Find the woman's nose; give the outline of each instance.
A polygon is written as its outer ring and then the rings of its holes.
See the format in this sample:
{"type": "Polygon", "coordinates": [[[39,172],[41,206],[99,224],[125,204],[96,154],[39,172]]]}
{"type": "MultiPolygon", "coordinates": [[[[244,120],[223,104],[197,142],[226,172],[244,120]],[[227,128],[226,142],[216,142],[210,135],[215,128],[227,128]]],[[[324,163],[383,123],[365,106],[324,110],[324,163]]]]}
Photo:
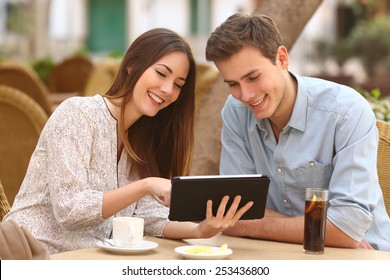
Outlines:
{"type": "Polygon", "coordinates": [[[168,81],[164,83],[163,84],[160,89],[161,89],[162,92],[167,95],[171,95],[173,93],[174,83],[170,81],[168,81]]]}

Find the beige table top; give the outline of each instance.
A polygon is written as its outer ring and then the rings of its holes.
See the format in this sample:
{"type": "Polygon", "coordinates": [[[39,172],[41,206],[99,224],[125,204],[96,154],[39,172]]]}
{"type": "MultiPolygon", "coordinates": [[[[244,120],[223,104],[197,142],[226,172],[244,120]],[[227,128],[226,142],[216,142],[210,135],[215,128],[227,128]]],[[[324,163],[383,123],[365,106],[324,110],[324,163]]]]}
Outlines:
{"type": "Polygon", "coordinates": [[[302,253],[302,245],[251,239],[234,237],[222,235],[219,235],[209,239],[198,239],[176,240],[166,239],[147,236],[145,239],[159,244],[158,248],[139,254],[118,254],[109,252],[101,248],[93,247],[51,255],[51,259],[56,260],[129,260],[133,259],[138,260],[179,260],[184,258],[173,250],[178,246],[191,245],[201,245],[220,246],[225,243],[233,250],[233,254],[225,259],[230,260],[289,260],[293,259],[298,260],[390,260],[390,252],[361,249],[349,249],[326,247],[324,255],[310,255],[302,253]]]}

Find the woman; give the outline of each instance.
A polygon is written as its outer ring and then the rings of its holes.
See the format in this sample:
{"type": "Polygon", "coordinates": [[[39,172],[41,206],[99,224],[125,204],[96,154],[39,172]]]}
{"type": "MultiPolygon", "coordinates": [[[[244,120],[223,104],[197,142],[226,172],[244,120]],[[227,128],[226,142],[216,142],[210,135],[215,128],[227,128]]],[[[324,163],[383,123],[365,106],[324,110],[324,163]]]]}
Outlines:
{"type": "Polygon", "coordinates": [[[110,89],[104,96],[98,95],[91,97],[74,97],[63,102],[52,115],[43,130],[20,190],[10,212],[3,220],[12,219],[24,226],[53,253],[93,246],[97,240],[111,237],[113,216],[136,216],[145,218],[145,234],[170,238],[187,238],[210,237],[233,225],[252,204],[249,203],[237,211],[240,198],[236,197],[227,214],[223,215],[229,198],[225,197],[220,204],[218,214],[214,217],[211,212],[211,201],[207,205],[207,218],[200,224],[171,222],[167,219],[172,176],[189,174],[193,141],[195,64],[190,48],[186,42],[174,32],[166,29],[152,29],[135,40],[126,53],[115,81],[110,89]]]}

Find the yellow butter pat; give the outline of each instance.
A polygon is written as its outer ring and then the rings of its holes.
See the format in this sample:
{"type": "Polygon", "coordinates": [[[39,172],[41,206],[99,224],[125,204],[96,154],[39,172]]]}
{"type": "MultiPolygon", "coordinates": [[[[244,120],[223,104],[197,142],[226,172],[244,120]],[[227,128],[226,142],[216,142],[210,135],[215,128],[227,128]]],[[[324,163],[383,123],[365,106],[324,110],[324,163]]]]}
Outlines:
{"type": "Polygon", "coordinates": [[[219,248],[217,250],[210,246],[197,246],[185,249],[186,254],[187,253],[194,254],[219,254],[227,252],[228,246],[227,244],[224,244],[219,248]]]}

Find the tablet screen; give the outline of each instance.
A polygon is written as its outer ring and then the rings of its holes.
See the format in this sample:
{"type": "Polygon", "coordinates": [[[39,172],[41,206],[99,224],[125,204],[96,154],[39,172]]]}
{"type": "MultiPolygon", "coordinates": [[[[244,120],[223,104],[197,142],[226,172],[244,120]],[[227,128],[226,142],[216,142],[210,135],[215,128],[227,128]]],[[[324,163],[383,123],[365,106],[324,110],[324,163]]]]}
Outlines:
{"type": "Polygon", "coordinates": [[[226,209],[227,212],[236,194],[241,196],[240,208],[248,202],[253,200],[254,204],[240,219],[261,219],[264,215],[269,185],[269,177],[262,175],[250,175],[225,175],[193,176],[179,176],[172,179],[171,203],[170,207],[169,218],[172,221],[203,221],[206,217],[206,206],[207,200],[213,200],[213,215],[215,216],[220,203],[225,194],[230,196],[226,209]]]}

